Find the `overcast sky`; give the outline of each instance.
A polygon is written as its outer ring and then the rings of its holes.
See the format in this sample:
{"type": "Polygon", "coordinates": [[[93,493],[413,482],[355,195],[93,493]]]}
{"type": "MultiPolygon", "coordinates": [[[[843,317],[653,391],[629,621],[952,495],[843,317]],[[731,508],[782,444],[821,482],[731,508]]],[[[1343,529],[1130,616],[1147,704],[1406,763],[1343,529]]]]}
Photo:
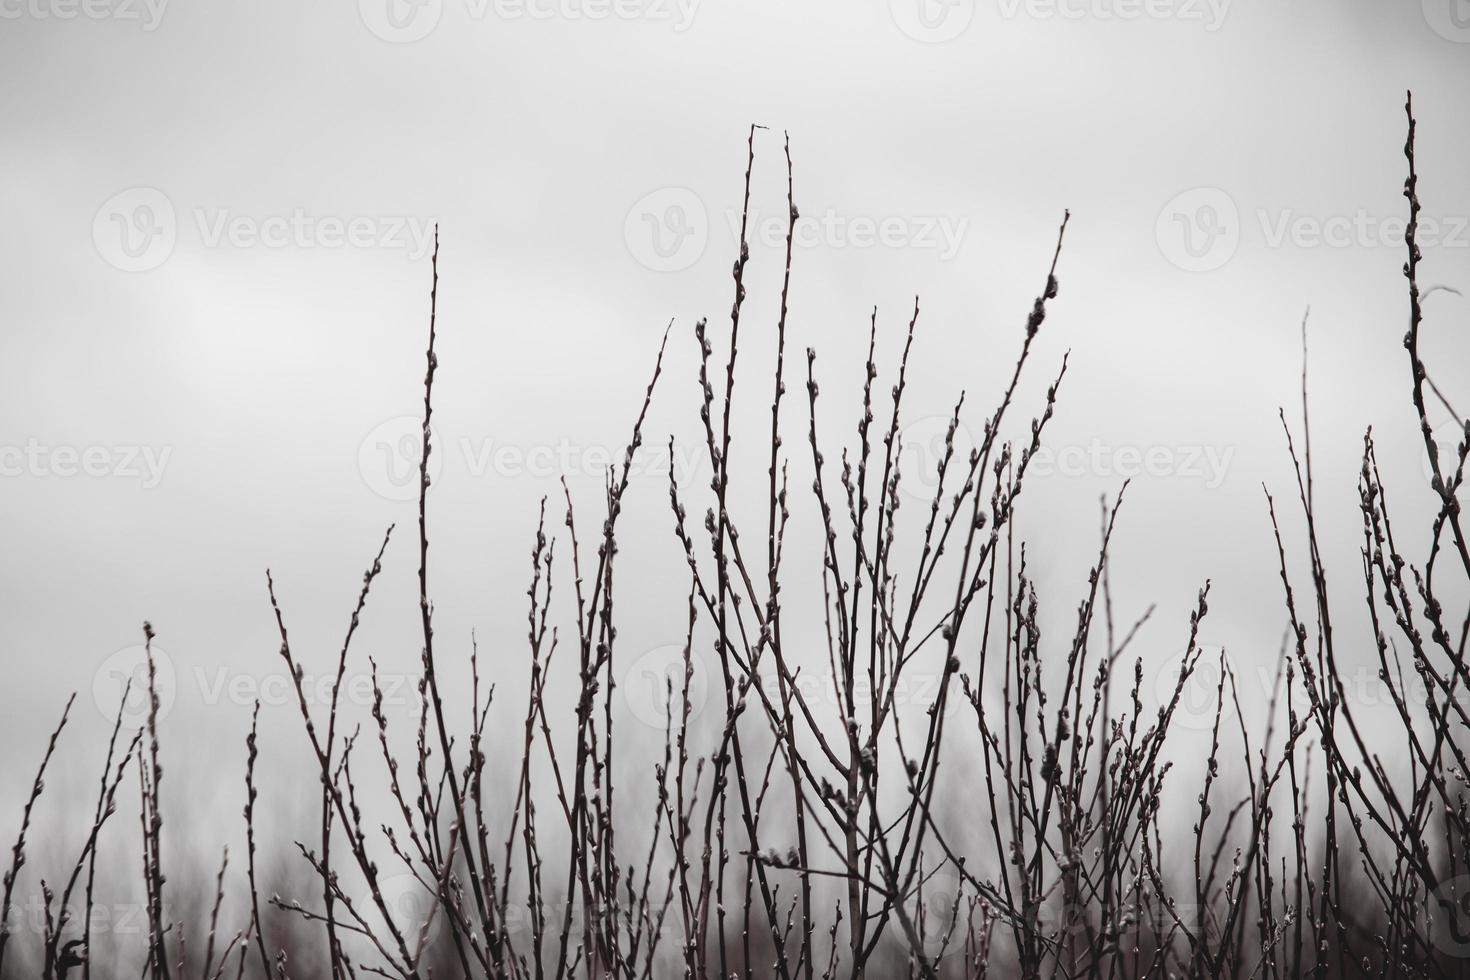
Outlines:
{"type": "MultiPolygon", "coordinates": [[[[699,482],[695,319],[726,337],[748,127],[758,125],[737,468],[758,501],[785,208],[784,131],[789,132],[801,224],[791,293],[790,350],[814,346],[834,439],[851,440],[870,312],[877,307],[885,392],[916,294],[922,299],[906,436],[918,473],[961,387],[975,433],[1012,365],[1065,208],[1073,209],[1054,303],[1017,409],[1029,418],[1066,350],[1072,353],[1046,460],[1021,515],[1047,612],[1065,628],[1095,547],[1098,497],[1134,475],[1113,566],[1122,617],[1158,601],[1158,620],[1140,648],[1159,665],[1178,652],[1196,588],[1215,579],[1207,639],[1249,666],[1272,663],[1283,619],[1261,483],[1293,496],[1277,406],[1297,423],[1301,318],[1311,305],[1313,444],[1322,517],[1349,616],[1358,616],[1356,478],[1363,429],[1372,424],[1403,508],[1430,505],[1406,389],[1402,254],[1404,90],[1417,92],[1427,280],[1470,290],[1470,10],[1463,0],[891,0],[341,0],[320,4],[203,0],[0,0],[0,503],[0,652],[5,668],[3,827],[66,692],[78,690],[78,733],[59,784],[95,780],[97,737],[151,619],[172,675],[170,764],[218,782],[234,819],[247,706],[259,695],[282,745],[301,737],[280,674],[263,574],[269,566],[308,669],[329,668],[365,569],[390,522],[400,523],[353,661],[408,672],[418,656],[411,453],[423,371],[432,227],[442,232],[438,425],[443,470],[431,499],[436,613],[444,656],[462,659],[472,630],[508,693],[524,670],[524,589],[537,503],[564,475],[592,527],[603,465],[625,440],[666,325],[674,324],[647,442],[676,437],[675,471],[699,482]]],[[[652,459],[632,488],[624,523],[623,648],[633,663],[681,641],[684,579],[669,527],[665,460],[652,459]]],[[[1425,348],[1449,397],[1470,405],[1466,299],[1431,296],[1425,348]]],[[[212,805],[177,782],[179,807],[212,805]]],[[[792,520],[815,518],[803,497],[792,520]]]]}

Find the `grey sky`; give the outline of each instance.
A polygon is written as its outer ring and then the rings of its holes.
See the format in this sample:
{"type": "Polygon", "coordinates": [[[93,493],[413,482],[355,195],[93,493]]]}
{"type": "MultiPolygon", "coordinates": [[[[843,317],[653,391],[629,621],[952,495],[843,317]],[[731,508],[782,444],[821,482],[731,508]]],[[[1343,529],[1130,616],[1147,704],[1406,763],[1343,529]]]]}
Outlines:
{"type": "MultiPolygon", "coordinates": [[[[1217,582],[1208,638],[1255,665],[1271,659],[1283,623],[1260,482],[1292,495],[1276,406],[1296,412],[1300,317],[1312,305],[1314,447],[1323,522],[1351,604],[1357,542],[1355,482],[1363,428],[1374,424],[1405,508],[1429,506],[1407,398],[1401,245],[1404,89],[1417,90],[1425,213],[1440,223],[1426,250],[1426,280],[1470,290],[1469,14],[1463,1],[1006,0],[950,3],[486,0],[279,2],[0,0],[0,258],[1,640],[9,693],[0,721],[7,771],[29,770],[66,691],[80,690],[74,780],[91,779],[95,753],[81,747],[105,725],[95,705],[150,618],[177,672],[179,722],[170,750],[183,772],[235,786],[248,705],[264,682],[269,724],[299,738],[290,704],[270,704],[276,645],[263,578],[271,566],[300,650],[324,671],[385,526],[400,522],[358,651],[407,672],[417,659],[412,512],[391,466],[423,379],[430,227],[442,230],[439,425],[444,471],[433,496],[434,590],[441,643],[462,655],[473,627],[510,699],[523,668],[524,590],[536,504],[565,472],[587,522],[597,510],[600,468],[625,440],[665,325],[675,323],[647,441],[679,440],[673,464],[698,478],[694,321],[702,315],[725,337],[747,127],[757,122],[753,242],[738,459],[759,494],[785,187],[780,131],[790,132],[803,237],[794,262],[790,350],[815,346],[833,438],[851,439],[869,312],[878,306],[881,353],[893,365],[916,293],[923,301],[908,413],[922,447],[962,387],[977,431],[1010,368],[1064,208],[1073,209],[1055,303],[1018,409],[1031,413],[1065,350],[1072,360],[1049,443],[1058,452],[1021,513],[1049,612],[1064,624],[1082,588],[1097,529],[1097,497],[1136,472],[1114,566],[1122,616],[1161,603],[1146,650],[1160,664],[1177,651],[1199,582],[1217,582]]],[[[661,469],[634,488],[624,526],[625,648],[634,656],[681,640],[682,580],[661,469]]],[[[1470,404],[1466,301],[1442,292],[1429,300],[1428,352],[1451,396],[1470,404]]]]}

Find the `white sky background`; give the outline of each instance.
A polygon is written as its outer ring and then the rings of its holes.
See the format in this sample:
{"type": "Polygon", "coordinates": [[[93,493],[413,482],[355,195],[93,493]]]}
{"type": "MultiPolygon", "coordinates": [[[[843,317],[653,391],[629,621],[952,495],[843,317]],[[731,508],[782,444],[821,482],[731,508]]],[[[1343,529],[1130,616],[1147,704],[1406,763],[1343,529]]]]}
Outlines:
{"type": "MultiPolygon", "coordinates": [[[[1206,636],[1250,669],[1272,662],[1284,617],[1260,482],[1294,499],[1276,406],[1296,416],[1301,314],[1312,305],[1314,449],[1326,544],[1350,623],[1362,621],[1355,484],[1363,429],[1371,423],[1402,507],[1429,506],[1407,391],[1403,251],[1383,222],[1403,215],[1403,90],[1416,90],[1425,216],[1447,218],[1442,244],[1426,243],[1425,280],[1470,289],[1470,119],[1470,13],[1462,0],[1387,3],[1070,0],[935,4],[932,32],[900,1],[644,5],[644,17],[595,19],[553,0],[526,0],[547,18],[449,0],[409,26],[415,42],[384,27],[382,4],[172,1],[160,12],[105,3],[71,19],[67,0],[0,0],[0,445],[11,450],[0,486],[0,652],[6,676],[0,828],[7,827],[65,693],[81,692],[56,786],[92,784],[105,723],[93,700],[150,618],[177,673],[177,705],[164,736],[172,805],[236,820],[251,681],[280,675],[263,569],[273,568],[298,652],[318,672],[330,668],[364,570],[388,522],[400,522],[355,652],[403,672],[417,662],[414,504],[385,497],[372,441],[420,407],[429,266],[398,225],[442,227],[438,428],[447,462],[430,502],[440,656],[461,660],[473,627],[512,716],[519,713],[528,553],[538,498],[558,492],[556,467],[520,472],[514,460],[540,446],[569,451],[583,526],[595,529],[600,455],[624,442],[666,323],[675,322],[647,441],[677,433],[697,460],[694,319],[726,338],[746,132],[760,122],[752,208],[779,224],[786,203],[780,131],[790,131],[800,211],[825,223],[796,255],[791,303],[787,448],[805,465],[802,350],[815,345],[832,440],[851,440],[870,310],[877,305],[885,369],[894,364],[915,293],[923,298],[907,418],[945,415],[962,386],[975,433],[1013,363],[1065,207],[1073,209],[1054,302],[1013,421],[1029,419],[1064,350],[1072,355],[1049,445],[1170,450],[1173,472],[1137,478],[1119,528],[1114,569],[1121,619],[1161,604],[1141,652],[1160,665],[1177,651],[1198,584],[1216,581],[1206,636]],[[64,475],[65,463],[16,461],[24,447],[102,447],[111,476],[64,475]],[[128,264],[113,216],[146,222],[141,204],[176,231],[128,264]],[[679,204],[696,232],[661,270],[642,216],[672,222],[679,204]],[[298,212],[314,231],[274,246],[251,236],[298,212]],[[329,222],[361,218],[372,242],[334,247],[329,222]],[[168,454],[157,485],[118,446],[168,454]],[[1216,243],[1195,260],[1183,249],[1176,214],[1216,243]],[[512,447],[511,463],[477,473],[473,456],[487,445],[512,447]],[[1346,242],[1314,243],[1311,222],[1351,222],[1346,242]],[[860,223],[888,220],[902,241],[865,242],[860,223]],[[1194,460],[1196,449],[1229,461],[1221,474],[1194,460]],[[959,232],[954,250],[930,226],[959,232]]],[[[661,475],[635,482],[623,523],[622,647],[629,659],[683,639],[683,578],[661,475]]],[[[1122,482],[1116,462],[1036,479],[1021,513],[1046,608],[1059,630],[1068,627],[1096,540],[1098,496],[1122,482]]],[[[752,244],[735,461],[752,527],[759,521],[781,248],[752,244]]],[[[1466,299],[1431,297],[1425,348],[1447,393],[1470,405],[1466,299]]],[[[301,745],[295,710],[268,686],[264,723],[279,746],[301,745]]],[[[794,482],[794,523],[810,528],[809,474],[794,482]]],[[[277,802],[295,792],[281,777],[264,786],[277,802]]]]}

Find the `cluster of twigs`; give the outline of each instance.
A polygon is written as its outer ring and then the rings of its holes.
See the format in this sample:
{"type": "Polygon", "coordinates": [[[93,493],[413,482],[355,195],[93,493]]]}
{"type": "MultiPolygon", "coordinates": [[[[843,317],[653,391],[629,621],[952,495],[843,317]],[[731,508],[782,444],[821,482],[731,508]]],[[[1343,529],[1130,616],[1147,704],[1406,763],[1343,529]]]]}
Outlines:
{"type": "MultiPolygon", "coordinates": [[[[527,623],[530,671],[514,785],[486,785],[491,694],[473,650],[468,703],[443,697],[430,598],[427,521],[438,285],[436,240],[424,395],[418,526],[422,669],[413,772],[399,764],[375,664],[372,749],[338,724],[352,641],[393,529],[368,569],[340,651],[329,702],[314,714],[273,583],[269,596],[321,788],[319,840],[296,844],[315,881],[315,896],[262,898],[256,867],[256,720],[246,744],[246,922],[233,934],[218,933],[227,875],[221,863],[202,956],[165,905],[158,705],[150,645],[148,722],[129,740],[115,724],[91,828],[60,896],[43,884],[45,927],[38,969],[45,980],[94,969],[87,955],[99,838],[130,765],[138,778],[147,923],[144,977],[262,977],[716,977],[1008,976],[1135,977],[1466,976],[1470,971],[1470,807],[1466,800],[1470,613],[1448,609],[1470,578],[1459,500],[1470,436],[1446,459],[1433,441],[1425,391],[1444,402],[1420,358],[1419,205],[1411,103],[1407,157],[1409,329],[1404,341],[1438,505],[1422,565],[1397,543],[1370,432],[1365,438],[1360,485],[1364,595],[1391,717],[1367,718],[1344,684],[1315,512],[1304,366],[1301,433],[1283,421],[1306,535],[1308,588],[1300,587],[1268,492],[1289,627],[1263,732],[1246,723],[1234,674],[1199,643],[1210,587],[1204,583],[1183,635],[1183,664],[1157,709],[1145,704],[1145,663],[1128,649],[1153,609],[1123,628],[1114,622],[1108,555],[1122,498],[1103,504],[1098,558],[1086,577],[1071,636],[1043,642],[1037,593],[1013,516],[1066,373],[1065,357],[1021,440],[1004,436],[1018,386],[1057,291],[1064,216],[1048,272],[1025,325],[1014,370],[972,450],[957,448],[963,396],[951,416],[930,501],[915,523],[900,521],[903,404],[919,309],[915,304],[887,404],[878,385],[876,312],[871,323],[856,445],[824,450],[815,351],[806,351],[804,434],[814,482],[799,504],[789,482],[786,321],[797,210],[787,144],[789,221],[771,397],[763,543],[744,534],[730,507],[732,422],[749,253],[743,219],[728,340],[698,323],[700,411],[711,476],[708,487],[668,485],[672,524],[688,569],[683,670],[667,679],[662,757],[650,760],[651,793],[614,792],[614,690],[620,659],[613,605],[619,517],[663,362],[662,345],[621,463],[609,475],[591,540],[563,483],[565,535],[550,534],[545,500],[533,542],[527,623]],[[788,523],[797,507],[820,520],[826,655],[835,697],[802,682],[813,666],[789,643],[784,592],[788,523]],[[1175,775],[1166,739],[1203,664],[1214,681],[1208,755],[1199,771],[1175,775]],[[721,713],[711,752],[696,752],[692,690],[702,649],[710,650],[721,713]],[[544,698],[554,658],[570,642],[580,691],[567,733],[544,698]],[[390,813],[369,818],[353,772],[378,755],[390,813]],[[386,870],[412,876],[425,910],[411,921],[383,886],[386,870]],[[904,690],[916,671],[939,678],[922,716],[904,710],[904,690]],[[574,630],[558,630],[551,610],[554,582],[569,582],[574,630]],[[941,772],[971,782],[963,813],[941,789],[941,772]],[[1243,794],[1228,791],[1223,765],[1236,766],[1243,794]],[[68,914],[84,874],[81,926],[68,914]],[[468,710],[464,741],[450,716],[468,710]],[[1188,811],[1192,835],[1169,829],[1188,811]]],[[[5,883],[0,975],[7,977],[12,895],[58,726],[33,785],[5,883]]],[[[748,216],[757,131],[749,133],[743,214],[748,216]]]]}

